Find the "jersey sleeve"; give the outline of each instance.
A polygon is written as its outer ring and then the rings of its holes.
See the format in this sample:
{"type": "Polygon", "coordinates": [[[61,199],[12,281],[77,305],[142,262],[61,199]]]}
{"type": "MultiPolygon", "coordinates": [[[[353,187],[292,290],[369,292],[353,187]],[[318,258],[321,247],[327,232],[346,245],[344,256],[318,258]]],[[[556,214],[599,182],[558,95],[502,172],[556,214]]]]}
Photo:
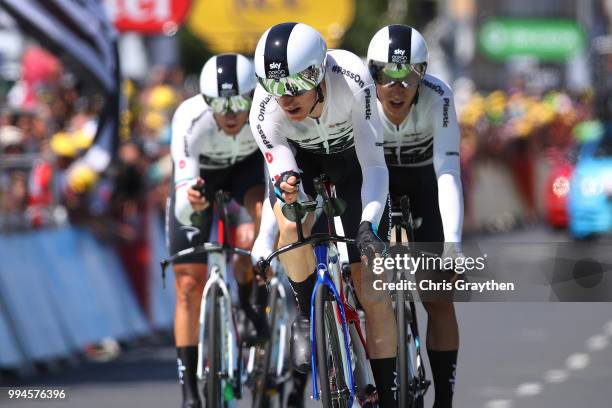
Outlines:
{"type": "Polygon", "coordinates": [[[187,192],[190,186],[194,184],[200,172],[198,157],[203,140],[203,136],[205,132],[204,117],[207,113],[205,104],[197,104],[191,100],[187,100],[180,105],[173,116],[172,123],[171,153],[174,167],[175,208],[174,215],[182,225],[192,225],[190,220],[193,210],[187,198],[187,192]]]}
{"type": "Polygon", "coordinates": [[[354,98],[352,106],[352,115],[355,149],[361,167],[363,180],[361,193],[362,205],[362,216],[361,221],[369,221],[377,228],[386,206],[388,194],[388,172],[384,157],[383,146],[382,126],[376,105],[376,90],[372,80],[366,70],[365,75],[368,80],[364,87],[354,94],[354,98]]]}
{"type": "Polygon", "coordinates": [[[279,178],[281,174],[287,171],[298,171],[298,167],[286,136],[288,133],[294,131],[285,122],[284,114],[271,95],[268,94],[257,84],[249,119],[252,134],[256,141],[258,146],[264,157],[270,178],[275,181],[279,178]]]}
{"type": "Polygon", "coordinates": [[[462,185],[460,175],[460,133],[452,95],[450,90],[432,104],[429,115],[434,122],[434,143],[433,162],[437,178],[439,207],[442,220],[445,241],[460,243],[463,223],[463,200],[462,185]]]}

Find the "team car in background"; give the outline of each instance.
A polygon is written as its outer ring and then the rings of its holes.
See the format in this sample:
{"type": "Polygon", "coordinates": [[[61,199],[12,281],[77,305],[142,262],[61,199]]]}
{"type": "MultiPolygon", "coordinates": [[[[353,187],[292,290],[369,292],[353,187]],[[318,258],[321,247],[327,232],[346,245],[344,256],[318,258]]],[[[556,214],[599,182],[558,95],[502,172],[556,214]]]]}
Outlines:
{"type": "Polygon", "coordinates": [[[569,194],[568,206],[570,234],[577,239],[585,239],[597,234],[612,232],[612,123],[608,123],[601,136],[595,140],[585,143],[581,148],[577,164],[570,182],[571,188],[569,194]]]}

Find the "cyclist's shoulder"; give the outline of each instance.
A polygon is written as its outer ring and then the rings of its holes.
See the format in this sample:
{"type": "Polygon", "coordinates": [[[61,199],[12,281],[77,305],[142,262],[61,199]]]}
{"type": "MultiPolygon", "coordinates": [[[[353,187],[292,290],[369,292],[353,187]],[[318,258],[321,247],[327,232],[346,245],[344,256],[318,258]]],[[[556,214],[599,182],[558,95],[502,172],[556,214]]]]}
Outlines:
{"type": "Polygon", "coordinates": [[[177,108],[174,113],[173,118],[173,122],[182,121],[191,121],[205,116],[205,115],[210,109],[206,103],[201,95],[197,94],[184,100],[177,108]]]}
{"type": "Polygon", "coordinates": [[[195,135],[200,136],[217,128],[216,127],[211,109],[204,101],[203,97],[199,94],[185,100],[179,105],[174,114],[172,120],[172,133],[173,137],[185,137],[188,135],[195,135]]]}
{"type": "Polygon", "coordinates": [[[255,126],[262,123],[271,121],[276,122],[284,122],[284,115],[277,103],[275,98],[270,94],[259,84],[257,84],[254,94],[249,116],[251,127],[255,126]]]}
{"type": "Polygon", "coordinates": [[[338,49],[328,51],[326,60],[328,84],[332,86],[338,84],[345,85],[344,88],[355,94],[367,87],[373,85],[373,81],[366,66],[361,58],[349,51],[338,49]]]}
{"type": "Polygon", "coordinates": [[[419,92],[419,98],[423,98],[424,105],[432,104],[440,101],[444,102],[445,98],[452,100],[453,94],[451,87],[441,79],[431,74],[426,74],[423,80],[422,86],[419,92]]]}

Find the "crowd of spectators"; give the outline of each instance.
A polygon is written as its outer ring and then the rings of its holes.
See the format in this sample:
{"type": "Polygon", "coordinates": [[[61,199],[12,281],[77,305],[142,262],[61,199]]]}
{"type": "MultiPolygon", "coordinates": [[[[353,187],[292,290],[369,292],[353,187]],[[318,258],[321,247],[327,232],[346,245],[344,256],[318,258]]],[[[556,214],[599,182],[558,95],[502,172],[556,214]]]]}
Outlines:
{"type": "Polygon", "coordinates": [[[163,217],[166,197],[169,191],[172,168],[170,156],[170,121],[175,108],[188,94],[181,70],[153,66],[147,79],[141,83],[127,80],[122,83],[125,105],[120,120],[120,142],[118,152],[111,165],[101,175],[81,164],[79,160],[94,141],[97,125],[97,115],[103,106],[101,98],[79,81],[52,55],[34,46],[24,53],[21,76],[5,95],[1,95],[3,108],[0,114],[0,231],[4,233],[21,230],[46,228],[67,223],[89,229],[101,240],[114,245],[129,274],[132,285],[145,311],[149,302],[145,274],[151,261],[147,230],[151,216],[160,222],[163,217]]]}
{"type": "Polygon", "coordinates": [[[496,90],[489,92],[478,92],[470,81],[457,83],[456,90],[458,117],[461,130],[461,167],[464,190],[466,228],[474,228],[472,209],[474,178],[473,172],[479,161],[489,161],[493,160],[506,166],[526,210],[524,222],[534,223],[539,217],[536,206],[536,163],[542,160],[553,166],[561,161],[572,161],[576,160],[574,147],[589,136],[596,123],[592,107],[593,96],[590,92],[576,93],[560,90],[529,92],[519,83],[507,90],[496,90]]]}

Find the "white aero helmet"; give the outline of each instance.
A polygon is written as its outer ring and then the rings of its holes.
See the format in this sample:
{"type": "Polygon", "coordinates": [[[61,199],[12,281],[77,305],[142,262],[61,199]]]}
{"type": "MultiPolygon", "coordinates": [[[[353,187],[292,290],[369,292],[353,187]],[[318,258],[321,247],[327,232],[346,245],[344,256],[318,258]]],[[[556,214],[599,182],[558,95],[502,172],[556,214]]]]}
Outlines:
{"type": "Polygon", "coordinates": [[[250,60],[242,55],[233,53],[221,54],[211,57],[205,64],[201,72],[200,79],[200,91],[204,97],[205,101],[209,104],[215,113],[220,113],[228,111],[244,111],[250,109],[251,94],[256,85],[256,79],[253,65],[250,60]]]}
{"type": "Polygon", "coordinates": [[[317,87],[324,78],[327,47],[323,38],[314,28],[302,23],[282,23],[269,28],[258,41],[254,58],[256,74],[260,83],[266,91],[275,96],[281,96],[285,95],[296,96],[317,87]]]}
{"type": "Polygon", "coordinates": [[[374,80],[381,85],[391,85],[396,82],[400,82],[405,86],[413,85],[421,80],[426,71],[428,56],[428,50],[424,37],[415,29],[406,25],[393,24],[382,28],[375,34],[369,44],[367,55],[368,66],[374,80]]]}

